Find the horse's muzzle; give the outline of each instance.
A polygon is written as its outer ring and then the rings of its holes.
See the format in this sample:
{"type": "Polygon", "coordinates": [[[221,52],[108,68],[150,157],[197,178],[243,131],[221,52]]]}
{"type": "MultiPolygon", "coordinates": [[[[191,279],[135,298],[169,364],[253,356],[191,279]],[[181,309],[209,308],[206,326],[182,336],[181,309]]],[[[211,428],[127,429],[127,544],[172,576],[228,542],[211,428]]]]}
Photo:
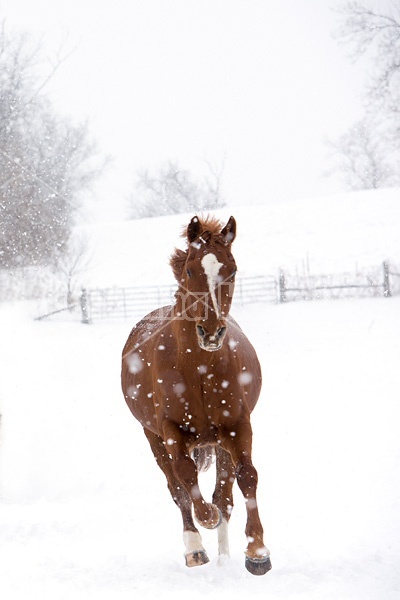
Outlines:
{"type": "Polygon", "coordinates": [[[199,346],[204,350],[212,352],[220,350],[222,346],[226,333],[226,326],[219,327],[213,334],[208,333],[203,325],[197,325],[196,328],[197,337],[199,346]]]}

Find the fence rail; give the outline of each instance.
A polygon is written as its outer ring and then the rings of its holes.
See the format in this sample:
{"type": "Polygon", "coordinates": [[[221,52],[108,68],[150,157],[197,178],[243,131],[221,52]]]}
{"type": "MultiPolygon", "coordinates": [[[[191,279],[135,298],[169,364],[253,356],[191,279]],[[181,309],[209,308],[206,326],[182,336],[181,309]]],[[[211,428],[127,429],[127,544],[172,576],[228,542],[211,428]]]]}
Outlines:
{"type": "Polygon", "coordinates": [[[308,300],[342,298],[359,297],[386,297],[400,293],[400,282],[392,281],[398,274],[389,267],[389,263],[385,261],[382,266],[368,269],[353,274],[349,273],[342,273],[330,275],[322,275],[292,276],[281,269],[279,283],[280,295],[280,302],[285,302],[297,300],[308,300]]]}
{"type": "MultiPolygon", "coordinates": [[[[176,285],[166,285],[139,287],[92,289],[82,289],[81,301],[82,319],[83,323],[91,323],[98,320],[111,319],[121,320],[141,317],[152,309],[166,305],[173,304],[176,290],[176,285]]],[[[238,278],[235,285],[235,291],[233,305],[242,306],[252,303],[263,302],[278,302],[278,287],[276,278],[272,276],[253,276],[255,277],[238,278]]]]}
{"type": "MultiPolygon", "coordinates": [[[[269,275],[237,278],[232,306],[244,306],[255,303],[282,303],[290,301],[363,297],[389,297],[393,295],[400,295],[400,264],[384,261],[380,266],[363,270],[353,274],[345,273],[326,275],[293,275],[281,269],[279,277],[269,275]]],[[[83,323],[91,323],[101,320],[134,320],[140,318],[151,310],[173,303],[177,285],[154,285],[145,287],[118,287],[99,289],[83,289],[80,298],[81,319],[83,323]]],[[[52,311],[38,318],[40,319],[71,310],[70,306],[63,309],[52,311]]]]}

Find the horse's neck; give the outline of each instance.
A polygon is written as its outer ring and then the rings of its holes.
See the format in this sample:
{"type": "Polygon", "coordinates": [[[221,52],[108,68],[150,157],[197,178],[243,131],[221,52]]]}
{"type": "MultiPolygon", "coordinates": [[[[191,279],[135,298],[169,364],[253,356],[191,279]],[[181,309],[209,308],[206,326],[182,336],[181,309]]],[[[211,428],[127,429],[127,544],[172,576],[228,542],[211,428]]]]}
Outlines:
{"type": "Polygon", "coordinates": [[[198,347],[196,334],[194,322],[184,319],[183,319],[178,316],[174,321],[172,325],[173,333],[176,340],[177,346],[180,354],[182,355],[189,354],[194,351],[198,347]]]}

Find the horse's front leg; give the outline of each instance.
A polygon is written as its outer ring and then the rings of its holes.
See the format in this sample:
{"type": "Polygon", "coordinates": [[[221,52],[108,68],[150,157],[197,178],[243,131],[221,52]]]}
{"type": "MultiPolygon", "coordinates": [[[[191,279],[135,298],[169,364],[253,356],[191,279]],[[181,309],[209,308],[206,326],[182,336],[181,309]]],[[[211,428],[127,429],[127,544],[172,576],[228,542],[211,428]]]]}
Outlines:
{"type": "Polygon", "coordinates": [[[158,465],[165,474],[168,484],[169,490],[174,501],[179,508],[181,512],[183,523],[183,539],[185,547],[185,559],[187,567],[191,567],[205,564],[209,562],[207,554],[203,546],[201,537],[199,532],[195,526],[192,515],[192,500],[186,489],[175,475],[173,468],[173,462],[170,455],[166,450],[166,446],[161,437],[148,430],[144,429],[145,434],[149,442],[158,465]]]}
{"type": "Polygon", "coordinates": [[[246,559],[246,567],[249,572],[255,575],[262,575],[271,569],[270,553],[263,541],[263,529],[259,514],[257,500],[257,493],[258,475],[251,458],[252,448],[252,433],[250,421],[246,421],[240,423],[234,431],[230,431],[230,438],[225,445],[230,452],[236,468],[236,476],[239,487],[245,499],[246,504],[247,518],[245,533],[247,538],[246,559]]]}
{"type": "Polygon", "coordinates": [[[256,495],[258,478],[257,471],[246,455],[237,463],[236,474],[238,485],[244,496],[246,503],[247,519],[245,532],[247,537],[246,562],[246,567],[249,572],[255,575],[262,575],[271,569],[270,553],[264,543],[263,538],[263,529],[259,515],[257,500],[256,495]]]}
{"type": "Polygon", "coordinates": [[[172,466],[174,474],[188,492],[193,504],[195,516],[198,522],[205,528],[212,529],[217,528],[221,521],[221,516],[217,507],[213,504],[207,503],[202,496],[198,483],[198,474],[196,465],[190,456],[190,451],[185,433],[174,423],[166,420],[163,424],[163,435],[167,448],[167,452],[172,456],[172,466]]]}

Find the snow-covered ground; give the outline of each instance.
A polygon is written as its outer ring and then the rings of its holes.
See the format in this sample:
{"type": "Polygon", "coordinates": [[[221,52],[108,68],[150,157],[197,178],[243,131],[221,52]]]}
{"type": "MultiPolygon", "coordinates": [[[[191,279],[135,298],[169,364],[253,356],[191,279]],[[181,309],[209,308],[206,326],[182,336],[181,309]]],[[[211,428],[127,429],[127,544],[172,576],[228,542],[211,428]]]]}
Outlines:
{"type": "MultiPolygon", "coordinates": [[[[168,493],[162,473],[158,470],[140,427],[126,407],[119,386],[120,354],[131,323],[99,323],[88,327],[77,323],[33,322],[25,305],[0,305],[0,365],[1,459],[0,546],[0,595],[7,600],[71,600],[153,598],[240,598],[253,596],[289,600],[397,600],[400,596],[400,366],[400,297],[373,299],[249,306],[234,313],[256,347],[264,372],[263,394],[253,416],[255,464],[259,472],[259,505],[274,569],[264,577],[254,578],[244,569],[244,504],[237,486],[231,526],[231,560],[220,567],[217,563],[216,532],[201,530],[211,563],[191,570],[184,566],[180,515],[168,493]]],[[[338,261],[369,254],[370,235],[354,223],[357,252],[346,246],[350,230],[337,248],[338,261]]],[[[156,255],[165,265],[172,246],[158,242],[167,221],[154,219],[154,250],[138,259],[143,274],[156,255]]],[[[397,205],[393,204],[392,215],[385,214],[387,235],[383,252],[398,245],[397,205]]],[[[240,271],[257,267],[252,251],[237,239],[240,271]]],[[[321,230],[319,256],[333,255],[334,233],[327,218],[325,237],[321,230]]],[[[238,215],[239,235],[247,236],[254,223],[242,208],[238,215]]],[[[211,472],[200,477],[206,497],[211,495],[211,472]]],[[[307,247],[307,222],[303,222],[295,238],[307,247]]],[[[286,236],[287,254],[295,255],[297,240],[290,246],[286,236]]],[[[379,240],[383,223],[376,225],[379,240]]]]}
{"type": "MultiPolygon", "coordinates": [[[[4,599],[131,598],[136,591],[142,598],[201,596],[228,598],[255,595],[286,599],[328,599],[397,600],[400,593],[400,440],[398,435],[400,386],[400,298],[302,303],[283,306],[259,305],[235,314],[256,345],[264,369],[264,389],[253,419],[255,434],[254,459],[260,474],[260,507],[274,569],[263,578],[254,578],[244,570],[244,505],[237,487],[231,529],[231,562],[219,568],[216,561],[216,533],[204,531],[203,538],[212,560],[209,565],[189,570],[184,566],[180,517],[138,425],[126,408],[119,387],[119,355],[129,328],[127,324],[83,326],[79,324],[33,323],[17,309],[1,309],[0,317],[3,342],[0,352],[2,368],[1,394],[3,418],[1,464],[2,499],[0,515],[0,588],[4,599]]],[[[201,477],[210,498],[210,474],[201,477]]]]}

